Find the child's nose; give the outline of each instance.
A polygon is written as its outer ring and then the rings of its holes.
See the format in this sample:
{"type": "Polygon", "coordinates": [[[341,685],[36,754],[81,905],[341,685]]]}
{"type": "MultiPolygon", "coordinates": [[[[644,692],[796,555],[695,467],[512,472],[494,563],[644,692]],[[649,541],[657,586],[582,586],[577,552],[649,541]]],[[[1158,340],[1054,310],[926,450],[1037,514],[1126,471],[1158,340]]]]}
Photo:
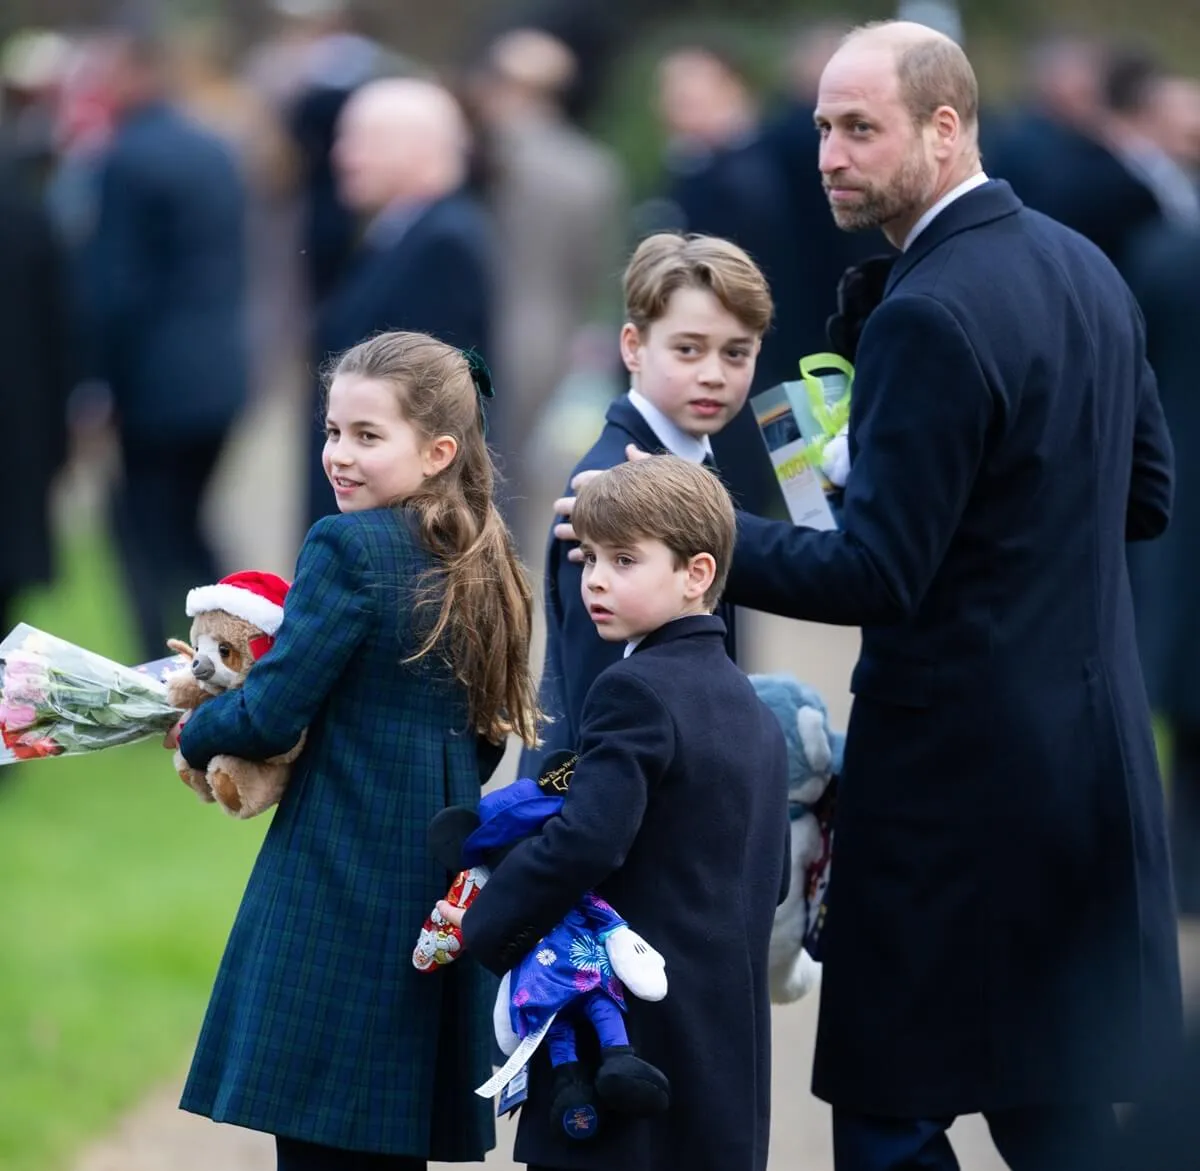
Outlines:
{"type": "Polygon", "coordinates": [[[725,379],[725,372],[723,364],[719,355],[714,353],[709,355],[701,365],[699,376],[702,382],[710,385],[723,383],[725,379]]]}

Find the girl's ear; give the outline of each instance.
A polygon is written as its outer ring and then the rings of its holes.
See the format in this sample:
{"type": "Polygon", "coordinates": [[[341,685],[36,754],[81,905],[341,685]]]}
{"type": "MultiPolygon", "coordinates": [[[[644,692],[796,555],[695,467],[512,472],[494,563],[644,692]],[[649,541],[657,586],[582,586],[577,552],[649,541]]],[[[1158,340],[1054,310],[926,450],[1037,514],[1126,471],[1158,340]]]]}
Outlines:
{"type": "Polygon", "coordinates": [[[451,435],[440,435],[429,443],[423,455],[422,470],[425,477],[433,476],[445,470],[452,462],[458,452],[458,441],[451,435]]]}
{"type": "Polygon", "coordinates": [[[716,573],[715,557],[706,552],[693,555],[689,560],[687,566],[687,580],[685,586],[685,596],[689,601],[703,598],[714,582],[716,573]]]}

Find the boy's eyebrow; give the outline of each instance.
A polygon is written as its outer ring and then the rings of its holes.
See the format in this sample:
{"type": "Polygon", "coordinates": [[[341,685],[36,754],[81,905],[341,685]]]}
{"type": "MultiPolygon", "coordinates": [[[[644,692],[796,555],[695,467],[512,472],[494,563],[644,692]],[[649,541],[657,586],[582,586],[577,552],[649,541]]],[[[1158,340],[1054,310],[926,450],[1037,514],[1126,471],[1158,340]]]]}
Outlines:
{"type": "MultiPolygon", "coordinates": [[[[692,338],[700,340],[707,340],[710,335],[704,332],[683,330],[675,332],[670,336],[673,338],[692,338]]],[[[753,340],[753,336],[748,333],[744,335],[739,335],[727,340],[733,342],[749,342],[753,340]]]]}

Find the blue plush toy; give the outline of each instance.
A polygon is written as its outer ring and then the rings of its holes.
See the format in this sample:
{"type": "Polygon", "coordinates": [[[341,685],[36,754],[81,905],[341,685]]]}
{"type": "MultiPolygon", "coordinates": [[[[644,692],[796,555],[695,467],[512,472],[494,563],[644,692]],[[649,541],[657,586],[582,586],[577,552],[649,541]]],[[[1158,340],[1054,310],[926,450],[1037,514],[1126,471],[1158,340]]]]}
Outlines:
{"type": "Polygon", "coordinates": [[[757,693],[778,720],[787,740],[789,769],[789,815],[791,823],[791,877],[789,895],[776,912],[770,947],[769,974],[772,1001],[788,1004],[802,997],[816,985],[820,978],[819,943],[832,842],[832,808],[837,777],[842,767],[844,735],[831,730],[826,706],[817,692],[786,674],[750,676],[757,693]]]}
{"type": "MultiPolygon", "coordinates": [[[[601,1123],[601,1107],[638,1117],[658,1113],[670,1105],[670,1084],[661,1071],[638,1056],[630,1043],[624,1019],[626,990],[643,1000],[661,1000],[668,992],[663,958],[604,901],[589,891],[501,982],[494,1019],[497,1042],[510,1061],[476,1092],[487,1098],[506,1088],[545,1038],[554,1075],[551,1114],[573,1140],[592,1138],[601,1123]],[[599,1051],[593,1062],[576,1046],[580,1028],[593,1031],[599,1051]]],[[[575,755],[563,752],[549,759],[539,779],[523,778],[483,796],[477,809],[455,806],[438,813],[430,828],[431,849],[448,871],[462,868],[455,885],[469,879],[458,905],[467,906],[514,845],[538,833],[547,820],[559,812],[574,769],[575,755]]],[[[414,952],[414,964],[423,971],[453,960],[457,947],[438,945],[438,938],[451,936],[435,910],[414,952]]]]}

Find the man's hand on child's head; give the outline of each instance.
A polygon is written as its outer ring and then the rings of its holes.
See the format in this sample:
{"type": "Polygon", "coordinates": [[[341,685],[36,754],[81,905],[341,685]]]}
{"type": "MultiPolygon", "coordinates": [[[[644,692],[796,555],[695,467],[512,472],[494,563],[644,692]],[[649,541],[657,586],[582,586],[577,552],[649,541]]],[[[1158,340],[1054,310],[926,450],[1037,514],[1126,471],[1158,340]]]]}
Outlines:
{"type": "MultiPolygon", "coordinates": [[[[554,515],[564,517],[563,521],[554,526],[554,536],[560,540],[574,542],[579,541],[570,520],[575,504],[576,496],[566,496],[556,500],[554,504],[554,515]]],[[[576,493],[587,483],[602,473],[602,468],[579,472],[571,481],[570,486],[576,493]]],[[[652,458],[651,453],[644,452],[633,443],[629,443],[624,450],[628,461],[633,461],[652,458]]],[[[583,553],[576,544],[568,553],[568,560],[577,563],[583,563],[583,553]]]]}

